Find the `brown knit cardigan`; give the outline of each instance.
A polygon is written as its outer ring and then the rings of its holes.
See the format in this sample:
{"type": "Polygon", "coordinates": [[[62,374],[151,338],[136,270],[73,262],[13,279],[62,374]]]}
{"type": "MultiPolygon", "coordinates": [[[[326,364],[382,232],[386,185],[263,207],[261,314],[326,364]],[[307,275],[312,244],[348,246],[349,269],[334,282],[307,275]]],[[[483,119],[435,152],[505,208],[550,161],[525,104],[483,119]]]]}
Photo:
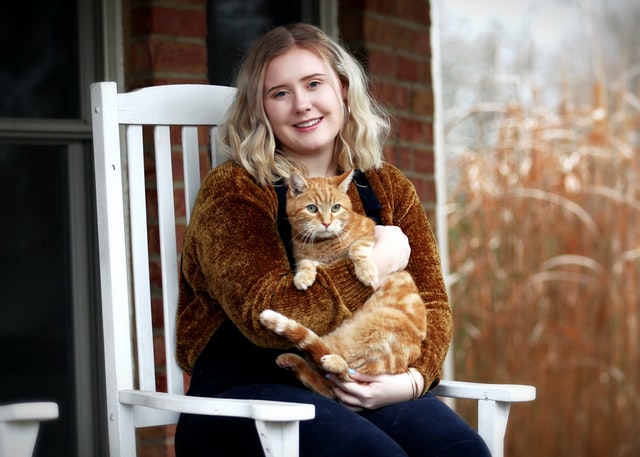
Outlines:
{"type": "MultiPolygon", "coordinates": [[[[285,349],[291,346],[288,341],[264,328],[259,321],[259,314],[266,309],[274,309],[302,323],[321,335],[333,330],[371,295],[373,289],[364,285],[355,277],[352,262],[348,258],[319,269],[316,281],[307,291],[299,291],[292,284],[293,275],[277,227],[277,195],[272,187],[259,185],[241,166],[228,162],[211,171],[202,183],[185,237],[182,255],[179,300],[177,314],[177,358],[184,371],[191,372],[198,357],[211,337],[225,319],[230,319],[246,337],[258,346],[285,349]]],[[[412,184],[397,168],[385,163],[381,169],[367,172],[366,176],[382,207],[380,216],[384,225],[398,225],[408,237],[412,249],[408,269],[415,279],[428,312],[428,328],[422,354],[414,365],[425,377],[425,391],[437,385],[450,341],[452,321],[436,243],[426,216],[412,184]]],[[[352,183],[349,193],[355,210],[365,214],[357,190],[352,183]]]]}

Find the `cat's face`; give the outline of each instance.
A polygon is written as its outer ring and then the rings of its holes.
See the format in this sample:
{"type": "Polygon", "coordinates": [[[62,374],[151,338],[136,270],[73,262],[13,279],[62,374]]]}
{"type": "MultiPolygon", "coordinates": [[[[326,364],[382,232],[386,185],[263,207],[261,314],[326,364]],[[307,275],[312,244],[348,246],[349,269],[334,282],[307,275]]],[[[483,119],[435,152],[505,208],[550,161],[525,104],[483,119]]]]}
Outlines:
{"type": "Polygon", "coordinates": [[[287,201],[287,212],[294,235],[310,241],[321,239],[333,238],[341,235],[345,230],[349,221],[352,207],[346,191],[351,180],[351,173],[347,173],[333,178],[310,178],[304,179],[298,176],[292,176],[287,201]]]}

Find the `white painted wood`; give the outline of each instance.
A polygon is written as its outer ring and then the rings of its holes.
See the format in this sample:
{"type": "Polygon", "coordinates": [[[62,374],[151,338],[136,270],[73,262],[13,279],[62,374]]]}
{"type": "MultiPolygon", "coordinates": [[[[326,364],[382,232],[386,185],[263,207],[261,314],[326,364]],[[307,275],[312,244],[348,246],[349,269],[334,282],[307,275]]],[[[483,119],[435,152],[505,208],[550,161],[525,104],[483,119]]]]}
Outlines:
{"type": "Polygon", "coordinates": [[[40,424],[43,421],[55,419],[58,417],[58,405],[53,402],[32,402],[28,403],[17,403],[0,406],[0,457],[31,457],[36,445],[40,424]]]}
{"type": "Polygon", "coordinates": [[[255,424],[266,457],[294,457],[298,456],[299,439],[299,423],[295,421],[280,422],[256,420],[255,424]]]}
{"type": "Polygon", "coordinates": [[[133,356],[130,307],[132,302],[128,277],[128,253],[125,237],[125,226],[123,196],[123,187],[118,96],[115,82],[91,84],[91,97],[97,218],[100,267],[101,296],[107,417],[109,440],[109,456],[135,456],[135,434],[132,411],[121,407],[118,400],[118,390],[133,388],[133,356]]]}
{"type": "Polygon", "coordinates": [[[536,387],[525,385],[501,384],[486,384],[444,380],[439,385],[432,393],[439,396],[464,399],[478,400],[478,432],[489,448],[493,457],[504,457],[504,440],[511,403],[533,401],[536,397],[536,387]]]}
{"type": "Polygon", "coordinates": [[[504,454],[504,440],[511,403],[507,402],[486,399],[478,401],[478,431],[485,441],[494,457],[502,457],[504,454]]]}
{"type": "Polygon", "coordinates": [[[527,385],[501,384],[489,384],[447,380],[442,380],[436,389],[431,392],[440,396],[482,400],[488,399],[509,402],[523,402],[535,400],[536,396],[536,391],[535,387],[527,385]]]}

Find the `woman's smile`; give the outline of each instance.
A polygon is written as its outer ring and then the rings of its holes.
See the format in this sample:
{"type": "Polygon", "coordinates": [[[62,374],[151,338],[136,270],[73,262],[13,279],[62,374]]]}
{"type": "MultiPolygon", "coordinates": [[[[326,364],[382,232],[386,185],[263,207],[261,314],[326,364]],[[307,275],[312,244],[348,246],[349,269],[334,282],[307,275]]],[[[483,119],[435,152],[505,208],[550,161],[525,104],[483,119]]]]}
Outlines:
{"type": "Polygon", "coordinates": [[[299,123],[294,125],[294,127],[301,129],[309,130],[310,128],[314,127],[319,124],[322,120],[322,118],[315,118],[317,119],[313,119],[299,123]]]}

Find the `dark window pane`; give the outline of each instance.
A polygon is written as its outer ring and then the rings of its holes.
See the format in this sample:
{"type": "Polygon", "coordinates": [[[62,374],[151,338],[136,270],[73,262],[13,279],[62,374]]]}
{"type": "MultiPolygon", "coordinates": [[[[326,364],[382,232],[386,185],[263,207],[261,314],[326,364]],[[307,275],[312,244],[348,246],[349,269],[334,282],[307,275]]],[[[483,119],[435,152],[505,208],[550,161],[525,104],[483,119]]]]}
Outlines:
{"type": "Polygon", "coordinates": [[[212,84],[231,85],[235,74],[245,52],[259,35],[276,26],[302,21],[318,25],[319,21],[319,0],[247,0],[240,2],[236,0],[208,0],[208,28],[209,32],[207,40],[209,71],[209,80],[212,84]]]}
{"type": "Polygon", "coordinates": [[[77,21],[76,16],[76,0],[32,0],[3,2],[3,11],[0,15],[0,54],[2,61],[0,68],[0,117],[35,118],[80,118],[77,21]]]}
{"type": "Polygon", "coordinates": [[[0,180],[5,191],[0,194],[0,211],[3,215],[3,221],[0,225],[0,237],[3,241],[0,253],[0,288],[2,295],[0,302],[0,402],[43,400],[56,401],[60,406],[60,418],[42,427],[37,457],[73,455],[76,438],[75,431],[75,389],[73,355],[72,301],[70,279],[71,263],[69,241],[67,151],[65,146],[37,146],[0,144],[0,180]]]}

